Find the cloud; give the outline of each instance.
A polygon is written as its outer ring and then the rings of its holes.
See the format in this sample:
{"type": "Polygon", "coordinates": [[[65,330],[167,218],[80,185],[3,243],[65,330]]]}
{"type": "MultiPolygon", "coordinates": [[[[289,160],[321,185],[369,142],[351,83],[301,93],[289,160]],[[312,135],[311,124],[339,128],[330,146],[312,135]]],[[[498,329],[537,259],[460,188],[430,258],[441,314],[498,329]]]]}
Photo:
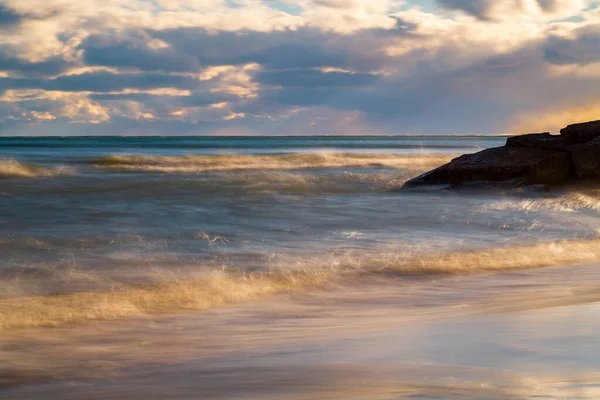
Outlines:
{"type": "Polygon", "coordinates": [[[593,1],[581,0],[437,0],[439,4],[448,9],[459,10],[483,20],[499,20],[526,16],[527,17],[558,19],[570,17],[585,9],[593,1]]]}
{"type": "Polygon", "coordinates": [[[568,36],[550,36],[544,46],[544,51],[545,59],[554,64],[576,64],[583,65],[600,61],[600,24],[594,24],[577,29],[568,36]]]}
{"type": "Polygon", "coordinates": [[[446,8],[458,10],[462,11],[477,17],[481,19],[488,19],[490,14],[495,0],[438,0],[439,3],[446,8]]]}
{"type": "Polygon", "coordinates": [[[395,27],[389,30],[371,29],[358,32],[352,35],[324,31],[308,27],[291,30],[268,32],[245,31],[235,32],[211,32],[201,28],[181,28],[172,30],[150,31],[152,37],[166,43],[172,51],[194,57],[203,66],[241,65],[250,63],[259,64],[263,69],[272,70],[334,67],[355,72],[369,72],[378,70],[390,61],[385,52],[385,48],[397,41],[410,37],[415,26],[412,22],[399,22],[403,16],[394,16],[395,27]]]}
{"type": "Polygon", "coordinates": [[[555,124],[547,115],[551,112],[557,115],[584,115],[599,98],[600,62],[600,15],[588,0],[437,0],[438,7],[416,7],[414,2],[387,0],[287,0],[283,3],[249,0],[230,2],[222,0],[157,1],[131,0],[4,0],[0,9],[0,28],[3,34],[0,44],[0,134],[20,128],[29,133],[57,131],[107,133],[166,133],[175,134],[227,132],[251,133],[503,133],[525,128],[538,118],[541,126],[555,124]]]}
{"type": "Polygon", "coordinates": [[[24,121],[23,123],[36,122],[44,120],[66,119],[74,123],[83,124],[106,122],[110,120],[109,112],[99,104],[88,98],[85,94],[77,93],[49,92],[38,89],[31,89],[27,90],[8,90],[0,99],[1,108],[5,107],[11,109],[11,115],[1,118],[0,121],[10,119],[24,121]]]}
{"type": "Polygon", "coordinates": [[[545,115],[560,110],[579,108],[600,98],[600,87],[594,83],[600,78],[600,70],[577,77],[568,72],[559,74],[547,63],[541,50],[544,41],[530,43],[510,53],[494,56],[457,68],[442,70],[431,68],[424,64],[420,74],[396,75],[381,76],[375,81],[366,86],[345,86],[337,88],[326,88],[311,86],[296,87],[289,85],[263,92],[258,98],[241,106],[239,110],[250,114],[261,115],[264,109],[268,112],[277,105],[291,109],[298,107],[303,109],[324,108],[345,112],[360,112],[363,124],[378,132],[397,133],[514,133],[532,125],[523,123],[543,114],[538,120],[538,129],[555,129],[556,124],[545,115]]]}
{"type": "Polygon", "coordinates": [[[216,93],[212,93],[198,94],[186,96],[158,95],[149,93],[113,93],[109,94],[93,94],[88,97],[97,101],[133,101],[148,104],[169,104],[175,107],[194,107],[205,106],[235,100],[236,96],[216,93]]]}
{"type": "Polygon", "coordinates": [[[86,65],[114,67],[119,68],[133,68],[145,71],[195,72],[201,69],[198,59],[189,55],[175,51],[165,44],[155,40],[143,31],[135,31],[120,35],[115,32],[111,34],[97,34],[89,36],[77,47],[83,51],[83,60],[86,65]]]}
{"type": "Polygon", "coordinates": [[[259,63],[264,66],[277,69],[294,68],[305,68],[331,66],[348,66],[349,62],[349,54],[341,49],[335,47],[330,51],[325,50],[321,44],[317,43],[284,43],[282,44],[276,44],[271,47],[261,49],[235,57],[232,62],[236,63],[251,62],[259,63]]]}
{"type": "Polygon", "coordinates": [[[295,69],[293,70],[277,71],[259,72],[255,77],[256,81],[262,84],[289,87],[327,87],[356,86],[373,85],[378,79],[377,75],[340,72],[322,72],[317,70],[305,69],[295,69]]]}
{"type": "Polygon", "coordinates": [[[1,48],[0,46],[0,70],[9,71],[21,75],[32,76],[51,76],[59,74],[66,71],[72,64],[67,61],[62,57],[56,56],[48,58],[42,61],[33,62],[17,57],[18,53],[17,49],[7,47],[1,48]]]}
{"type": "Polygon", "coordinates": [[[10,89],[40,89],[49,91],[72,92],[94,92],[99,93],[118,92],[128,89],[136,89],[147,90],[161,88],[194,89],[203,85],[196,79],[184,76],[158,74],[154,73],[134,74],[116,74],[105,72],[95,72],[76,75],[66,75],[53,79],[2,78],[0,78],[0,91],[4,91],[10,89]]]}
{"type": "Polygon", "coordinates": [[[143,89],[167,88],[190,89],[199,86],[199,82],[195,79],[184,76],[157,74],[159,73],[119,74],[114,74],[106,72],[96,72],[77,75],[68,75],[59,77],[55,79],[42,81],[37,85],[46,90],[51,90],[69,92],[108,92],[121,91],[128,88],[143,89]]]}
{"type": "Polygon", "coordinates": [[[22,21],[22,17],[20,14],[9,8],[5,5],[0,3],[0,30],[2,27],[13,26],[18,24],[22,21]]]}

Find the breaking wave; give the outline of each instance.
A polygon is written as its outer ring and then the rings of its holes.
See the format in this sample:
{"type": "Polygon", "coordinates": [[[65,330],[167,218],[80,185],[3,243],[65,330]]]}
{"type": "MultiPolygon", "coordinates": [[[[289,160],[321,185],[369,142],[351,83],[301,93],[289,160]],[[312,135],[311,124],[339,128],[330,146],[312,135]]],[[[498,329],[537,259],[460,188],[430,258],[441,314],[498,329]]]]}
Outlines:
{"type": "Polygon", "coordinates": [[[28,178],[43,177],[48,177],[72,173],[68,169],[59,167],[54,168],[50,168],[32,164],[21,163],[15,160],[12,160],[0,160],[0,178],[24,177],[28,178]]]}
{"type": "Polygon", "coordinates": [[[121,170],[172,173],[192,173],[243,170],[287,170],[317,168],[368,167],[407,168],[428,168],[437,166],[449,161],[453,157],[446,155],[412,155],[333,153],[293,153],[289,154],[267,155],[246,155],[238,154],[216,155],[189,155],[185,156],[113,155],[100,158],[90,162],[94,166],[121,170]]]}
{"type": "Polygon", "coordinates": [[[413,177],[418,170],[403,169],[386,172],[369,173],[348,171],[324,174],[314,174],[297,171],[293,172],[287,171],[260,171],[226,172],[219,176],[220,179],[213,179],[205,183],[203,189],[205,193],[210,187],[220,191],[225,188],[241,190],[249,193],[258,192],[269,192],[291,194],[301,194],[324,193],[330,194],[337,193],[362,193],[370,191],[393,190],[400,186],[407,180],[413,177]]]}
{"type": "Polygon", "coordinates": [[[0,301],[0,330],[49,326],[57,326],[66,324],[94,320],[114,319],[149,314],[161,314],[175,311],[190,310],[204,310],[228,304],[244,302],[264,295],[287,292],[309,287],[316,287],[327,280],[326,274],[253,274],[241,276],[233,276],[216,272],[209,277],[184,279],[164,284],[122,287],[106,292],[91,292],[56,295],[12,298],[0,301]]]}
{"type": "Polygon", "coordinates": [[[466,273],[490,271],[504,271],[577,264],[600,261],[600,240],[593,240],[545,242],[527,246],[503,247],[481,250],[477,250],[435,255],[427,255],[410,257],[397,263],[392,262],[387,266],[382,267],[381,272],[387,272],[407,274],[450,273],[466,273]]]}
{"type": "Polygon", "coordinates": [[[583,240],[540,243],[527,246],[506,247],[441,254],[417,254],[408,252],[387,250],[373,253],[355,252],[298,260],[282,260],[267,272],[238,274],[215,271],[202,277],[180,279],[166,283],[137,285],[122,285],[110,290],[52,295],[22,296],[0,299],[0,330],[53,326],[94,320],[123,318],[151,314],[162,314],[186,310],[204,310],[229,304],[251,301],[262,296],[319,288],[332,281],[343,277],[351,282],[360,282],[358,278],[366,276],[406,276],[438,274],[456,274],[514,270],[577,264],[600,261],[600,240],[583,240]]]}
{"type": "Polygon", "coordinates": [[[575,212],[579,210],[586,209],[600,211],[600,197],[598,194],[582,193],[571,193],[555,198],[534,199],[514,200],[509,200],[493,203],[483,207],[483,211],[544,211],[569,212],[575,212]]]}

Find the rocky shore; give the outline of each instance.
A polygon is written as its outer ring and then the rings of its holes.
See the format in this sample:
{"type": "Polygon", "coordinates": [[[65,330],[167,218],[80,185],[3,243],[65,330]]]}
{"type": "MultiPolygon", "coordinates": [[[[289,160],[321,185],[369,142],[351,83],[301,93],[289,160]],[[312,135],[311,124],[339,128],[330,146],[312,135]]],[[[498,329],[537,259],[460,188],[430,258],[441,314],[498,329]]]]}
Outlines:
{"type": "Polygon", "coordinates": [[[412,179],[405,183],[404,188],[416,187],[428,185],[505,184],[513,186],[522,186],[542,184],[553,185],[568,183],[581,180],[600,178],[600,121],[572,124],[561,130],[559,136],[548,133],[538,133],[509,137],[504,147],[491,148],[472,154],[463,155],[440,167],[412,179]]]}

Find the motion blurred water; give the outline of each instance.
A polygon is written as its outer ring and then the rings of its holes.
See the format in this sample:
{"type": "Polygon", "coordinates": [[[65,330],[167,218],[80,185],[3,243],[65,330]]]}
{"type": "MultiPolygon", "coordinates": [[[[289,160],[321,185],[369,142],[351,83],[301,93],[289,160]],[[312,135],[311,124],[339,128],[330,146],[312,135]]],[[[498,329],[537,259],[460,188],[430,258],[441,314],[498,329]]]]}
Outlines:
{"type": "Polygon", "coordinates": [[[0,381],[7,398],[188,398],[192,392],[206,398],[463,398],[597,397],[598,342],[591,332],[596,329],[600,251],[600,189],[591,186],[548,191],[396,191],[407,179],[449,161],[455,155],[504,144],[504,137],[240,137],[156,138],[80,138],[0,138],[0,326],[2,339],[0,381]],[[513,334],[500,337],[495,333],[509,328],[513,334]],[[156,367],[169,365],[163,379],[156,367]],[[189,373],[216,379],[189,379],[189,373]],[[149,384],[160,381],[164,391],[149,384]]]}

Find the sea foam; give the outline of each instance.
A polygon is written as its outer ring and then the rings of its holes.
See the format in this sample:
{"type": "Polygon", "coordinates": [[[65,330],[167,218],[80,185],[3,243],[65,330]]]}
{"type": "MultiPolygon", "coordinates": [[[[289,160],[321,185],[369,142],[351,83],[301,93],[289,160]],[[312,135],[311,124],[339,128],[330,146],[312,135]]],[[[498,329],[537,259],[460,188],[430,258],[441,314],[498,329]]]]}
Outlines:
{"type": "Polygon", "coordinates": [[[140,155],[112,155],[93,160],[91,164],[99,167],[123,170],[171,173],[191,173],[240,170],[287,170],[317,168],[368,167],[407,168],[422,168],[440,165],[450,160],[452,156],[442,155],[413,155],[346,153],[289,153],[291,154],[261,155],[227,154],[215,155],[160,156],[140,155]]]}
{"type": "Polygon", "coordinates": [[[124,318],[150,314],[164,314],[189,310],[205,310],[225,305],[250,301],[263,296],[323,288],[327,283],[342,279],[347,283],[360,284],[362,276],[424,276],[446,274],[461,274],[483,272],[496,272],[596,262],[600,261],[600,240],[591,240],[544,242],[523,246],[502,247],[482,250],[470,250],[439,254],[418,254],[389,249],[371,253],[357,252],[300,259],[283,258],[265,272],[235,274],[216,270],[202,277],[181,278],[170,282],[141,285],[122,285],[111,290],[53,295],[30,296],[24,295],[0,300],[0,329],[5,330],[51,326],[95,320],[124,318]]]}
{"type": "Polygon", "coordinates": [[[60,167],[51,168],[38,165],[22,163],[11,159],[0,160],[0,178],[7,178],[22,177],[27,178],[48,177],[73,173],[68,169],[60,167]]]}

